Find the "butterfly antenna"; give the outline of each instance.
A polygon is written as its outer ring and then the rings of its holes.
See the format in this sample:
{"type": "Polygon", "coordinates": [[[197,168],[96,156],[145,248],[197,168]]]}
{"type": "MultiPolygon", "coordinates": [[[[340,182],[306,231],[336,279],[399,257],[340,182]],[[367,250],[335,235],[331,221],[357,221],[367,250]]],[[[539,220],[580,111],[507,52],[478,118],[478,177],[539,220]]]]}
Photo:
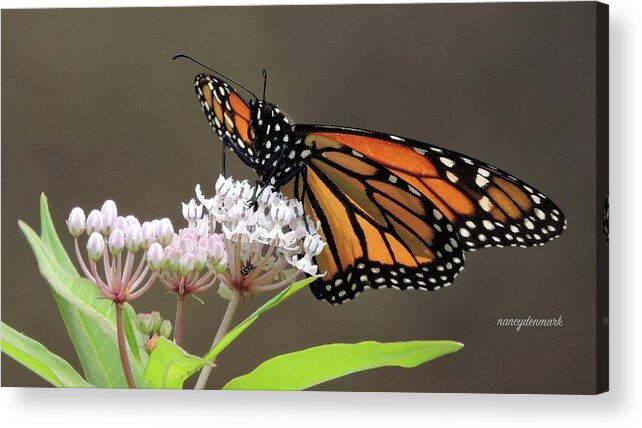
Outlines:
{"type": "Polygon", "coordinates": [[[266,69],[265,68],[262,70],[263,80],[264,80],[263,83],[263,102],[265,102],[266,89],[267,85],[267,81],[268,73],[266,69]]]}
{"type": "Polygon", "coordinates": [[[235,80],[231,78],[219,71],[214,69],[199,61],[193,58],[188,55],[179,53],[173,56],[171,60],[175,60],[180,58],[184,58],[189,60],[205,68],[223,78],[243,89],[249,93],[258,103],[258,97],[249,89],[235,80]]]}

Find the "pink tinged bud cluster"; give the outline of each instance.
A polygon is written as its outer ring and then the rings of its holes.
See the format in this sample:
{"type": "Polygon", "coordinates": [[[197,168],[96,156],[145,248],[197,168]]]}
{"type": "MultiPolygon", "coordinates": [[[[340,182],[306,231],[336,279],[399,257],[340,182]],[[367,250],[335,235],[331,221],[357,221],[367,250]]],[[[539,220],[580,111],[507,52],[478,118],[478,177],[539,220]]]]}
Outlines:
{"type": "Polygon", "coordinates": [[[227,254],[227,269],[220,271],[221,286],[218,293],[229,299],[234,291],[248,294],[255,294],[276,289],[289,284],[303,273],[316,276],[318,269],[313,260],[326,246],[318,232],[318,227],[305,215],[302,203],[287,197],[269,186],[264,188],[251,186],[247,181],[238,181],[220,176],[215,185],[215,195],[209,199],[204,196],[199,186],[196,187],[197,198],[206,213],[204,217],[194,219],[190,214],[197,211],[193,205],[194,201],[184,205],[183,213],[187,221],[199,224],[206,222],[211,231],[220,230],[221,249],[227,254]]]}
{"type": "Polygon", "coordinates": [[[174,235],[172,241],[164,250],[160,276],[163,286],[167,289],[181,295],[185,295],[204,291],[210,288],[216,283],[218,274],[226,268],[227,258],[220,236],[216,233],[210,234],[207,222],[193,217],[193,212],[184,212],[185,216],[193,219],[193,225],[182,229],[174,235]]]}
{"type": "Polygon", "coordinates": [[[96,285],[102,295],[118,303],[129,301],[138,297],[151,286],[157,277],[165,258],[163,248],[172,241],[174,234],[173,226],[168,218],[141,223],[134,215],[119,216],[115,202],[108,199],[99,210],[93,209],[86,218],[81,208],[73,208],[67,221],[68,228],[74,239],[77,258],[85,276],[96,285]],[[89,236],[86,246],[88,263],[83,259],[78,240],[84,231],[89,236]]]}

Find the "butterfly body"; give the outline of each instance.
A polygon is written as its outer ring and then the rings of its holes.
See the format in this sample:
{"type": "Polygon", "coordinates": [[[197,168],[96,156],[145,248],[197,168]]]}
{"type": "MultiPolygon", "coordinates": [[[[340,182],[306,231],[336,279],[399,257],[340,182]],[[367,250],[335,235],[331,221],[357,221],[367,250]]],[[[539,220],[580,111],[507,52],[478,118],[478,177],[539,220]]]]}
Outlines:
{"type": "Polygon", "coordinates": [[[244,163],[255,170],[264,184],[271,185],[302,201],[307,214],[322,225],[320,231],[329,247],[317,257],[317,263],[326,274],[310,286],[316,297],[334,304],[351,299],[367,288],[388,287],[402,289],[434,290],[449,286],[464,266],[464,252],[489,247],[542,245],[561,234],[567,224],[561,210],[543,194],[524,182],[492,165],[445,148],[390,134],[340,126],[294,124],[276,105],[256,99],[246,102],[224,81],[208,74],[200,74],[195,80],[197,96],[209,122],[224,143],[233,149],[244,163]]]}

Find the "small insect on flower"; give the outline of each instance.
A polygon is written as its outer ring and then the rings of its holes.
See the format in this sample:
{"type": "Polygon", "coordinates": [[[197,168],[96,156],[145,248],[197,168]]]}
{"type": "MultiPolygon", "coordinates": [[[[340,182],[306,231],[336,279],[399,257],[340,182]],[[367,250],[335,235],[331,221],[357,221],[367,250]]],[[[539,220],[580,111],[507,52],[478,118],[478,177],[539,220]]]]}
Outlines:
{"type": "MultiPolygon", "coordinates": [[[[197,198],[204,208],[205,213],[204,217],[195,221],[206,222],[209,231],[219,231],[220,246],[215,247],[217,251],[224,250],[228,262],[227,269],[219,269],[220,286],[219,293],[228,300],[234,292],[249,295],[275,290],[288,285],[304,273],[316,276],[318,269],[314,262],[314,256],[318,255],[325,245],[317,231],[318,227],[304,213],[302,205],[298,200],[288,198],[271,187],[253,187],[246,181],[238,181],[220,176],[215,185],[215,196],[206,199],[199,186],[195,187],[197,198]]],[[[194,221],[193,217],[186,220],[194,221]]]]}

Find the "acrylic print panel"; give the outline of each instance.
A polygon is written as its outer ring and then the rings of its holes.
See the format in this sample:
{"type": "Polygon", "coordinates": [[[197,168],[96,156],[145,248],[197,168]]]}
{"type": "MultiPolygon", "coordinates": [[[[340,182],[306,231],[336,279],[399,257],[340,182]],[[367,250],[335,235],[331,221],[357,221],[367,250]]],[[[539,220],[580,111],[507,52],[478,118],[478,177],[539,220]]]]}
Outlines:
{"type": "Polygon", "coordinates": [[[3,386],[273,389],[352,391],[528,393],[592,394],[606,390],[607,248],[602,218],[608,187],[607,104],[607,10],[602,4],[570,3],[169,8],[76,10],[3,10],[2,245],[2,372],[3,386]],[[171,59],[181,52],[207,65],[184,58],[171,59]]]}

